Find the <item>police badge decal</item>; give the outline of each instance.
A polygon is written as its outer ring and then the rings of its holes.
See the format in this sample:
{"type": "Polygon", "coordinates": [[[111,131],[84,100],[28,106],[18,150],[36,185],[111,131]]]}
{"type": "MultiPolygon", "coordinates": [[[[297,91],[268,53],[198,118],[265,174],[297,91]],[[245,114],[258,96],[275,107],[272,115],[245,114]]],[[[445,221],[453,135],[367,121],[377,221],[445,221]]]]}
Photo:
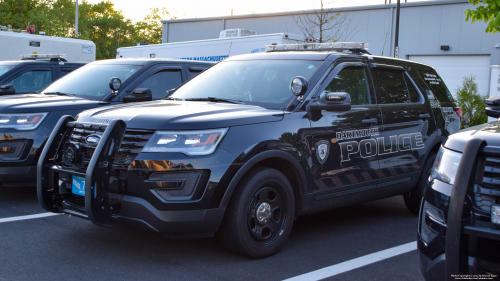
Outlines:
{"type": "Polygon", "coordinates": [[[320,164],[324,164],[326,161],[328,157],[329,153],[329,142],[325,140],[320,140],[322,141],[318,141],[315,145],[316,151],[316,155],[318,160],[320,164]]]}

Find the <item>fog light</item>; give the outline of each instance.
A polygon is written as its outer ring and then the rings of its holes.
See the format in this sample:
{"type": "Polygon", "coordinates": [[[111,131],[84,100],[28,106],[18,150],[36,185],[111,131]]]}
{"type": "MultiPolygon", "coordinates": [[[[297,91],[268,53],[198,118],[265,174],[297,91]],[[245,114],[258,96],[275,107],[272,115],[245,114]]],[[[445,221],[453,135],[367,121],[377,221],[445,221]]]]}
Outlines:
{"type": "Polygon", "coordinates": [[[496,224],[500,224],[500,205],[493,205],[491,208],[491,222],[496,224]]]}

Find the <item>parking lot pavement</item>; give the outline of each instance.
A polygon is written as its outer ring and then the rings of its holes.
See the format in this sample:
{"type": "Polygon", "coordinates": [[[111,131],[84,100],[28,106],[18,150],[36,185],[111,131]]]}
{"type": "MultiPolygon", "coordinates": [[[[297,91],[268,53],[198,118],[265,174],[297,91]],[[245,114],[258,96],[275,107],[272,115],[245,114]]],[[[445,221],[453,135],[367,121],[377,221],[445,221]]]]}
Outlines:
{"type": "MultiPolygon", "coordinates": [[[[92,224],[88,221],[66,215],[0,223],[0,280],[52,280],[56,279],[83,280],[169,280],[283,280],[411,242],[416,240],[417,217],[407,212],[401,196],[386,199],[301,217],[297,219],[288,242],[283,251],[273,257],[257,260],[243,258],[227,252],[216,239],[167,239],[156,233],[139,230],[123,226],[104,228],[92,224]]],[[[419,272],[416,251],[406,253],[328,278],[328,280],[423,280],[419,272]]],[[[37,203],[35,188],[0,188],[0,218],[41,213],[46,213],[37,203]]]]}
{"type": "Polygon", "coordinates": [[[36,187],[4,187],[0,186],[0,218],[14,217],[15,216],[29,215],[47,212],[42,209],[38,203],[37,198],[36,191],[36,187]]]}

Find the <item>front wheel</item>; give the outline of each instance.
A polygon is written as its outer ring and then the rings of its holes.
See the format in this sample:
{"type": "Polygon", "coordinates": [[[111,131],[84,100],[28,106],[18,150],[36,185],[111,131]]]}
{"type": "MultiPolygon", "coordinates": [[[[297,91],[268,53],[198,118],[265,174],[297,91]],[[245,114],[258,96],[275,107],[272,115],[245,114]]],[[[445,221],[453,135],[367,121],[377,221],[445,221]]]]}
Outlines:
{"type": "Polygon", "coordinates": [[[422,169],[420,177],[416,185],[411,192],[410,196],[404,196],[404,201],[406,206],[408,210],[414,214],[418,215],[421,201],[429,176],[437,154],[434,152],[430,152],[422,169]]]}
{"type": "Polygon", "coordinates": [[[292,187],[286,176],[277,170],[265,167],[258,167],[245,176],[234,192],[227,209],[219,231],[219,237],[223,245],[229,250],[241,255],[253,258],[262,258],[270,256],[278,252],[284,245],[292,228],[295,210],[295,201],[292,187]]]}

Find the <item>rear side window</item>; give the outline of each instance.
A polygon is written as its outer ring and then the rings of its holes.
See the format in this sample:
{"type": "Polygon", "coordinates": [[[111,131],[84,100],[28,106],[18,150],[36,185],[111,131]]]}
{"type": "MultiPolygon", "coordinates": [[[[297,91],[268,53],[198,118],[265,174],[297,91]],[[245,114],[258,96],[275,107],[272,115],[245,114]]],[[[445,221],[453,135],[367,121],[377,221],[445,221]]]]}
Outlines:
{"type": "Polygon", "coordinates": [[[428,88],[426,93],[430,100],[437,98],[438,101],[443,102],[453,102],[454,100],[452,95],[448,89],[444,82],[434,69],[427,67],[423,67],[417,70],[420,77],[428,88]]]}
{"type": "Polygon", "coordinates": [[[379,104],[409,103],[411,102],[410,93],[407,86],[405,75],[404,71],[382,68],[376,68],[372,71],[374,78],[374,83],[377,96],[377,100],[379,104]]]}
{"type": "Polygon", "coordinates": [[[410,79],[407,75],[403,76],[405,77],[406,84],[408,88],[410,100],[412,102],[418,102],[419,100],[419,95],[417,91],[417,90],[414,85],[410,79]]]}
{"type": "Polygon", "coordinates": [[[148,78],[144,81],[138,86],[135,88],[146,88],[150,89],[154,100],[161,99],[167,95],[166,91],[176,88],[182,83],[181,72],[179,71],[160,71],[148,78]]]}
{"type": "Polygon", "coordinates": [[[204,71],[208,67],[200,66],[189,66],[188,69],[188,79],[190,79],[194,77],[204,71]]]}
{"type": "Polygon", "coordinates": [[[351,101],[352,105],[363,105],[370,104],[370,99],[368,90],[367,85],[367,81],[365,72],[363,68],[359,67],[347,67],[340,71],[331,81],[326,88],[324,92],[347,92],[351,97],[351,101]]]}

